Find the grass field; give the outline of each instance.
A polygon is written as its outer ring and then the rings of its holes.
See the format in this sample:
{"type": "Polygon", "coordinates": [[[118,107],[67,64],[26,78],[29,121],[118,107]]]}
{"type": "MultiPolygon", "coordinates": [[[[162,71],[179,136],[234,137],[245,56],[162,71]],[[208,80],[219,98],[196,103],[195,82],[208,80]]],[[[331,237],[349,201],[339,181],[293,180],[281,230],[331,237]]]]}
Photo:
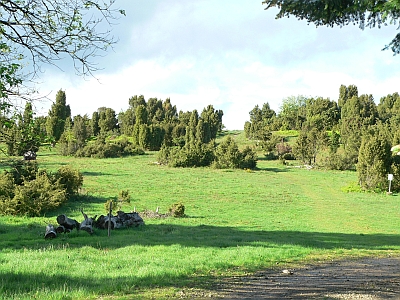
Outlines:
{"type": "Polygon", "coordinates": [[[217,170],[205,168],[173,169],[155,164],[156,153],[116,159],[81,159],[58,156],[55,152],[39,151],[38,162],[41,167],[55,170],[62,165],[69,165],[80,170],[84,176],[83,197],[42,218],[0,216],[0,299],[133,299],[174,297],[182,290],[207,290],[210,286],[227,277],[243,275],[260,269],[314,261],[347,257],[400,255],[400,201],[397,195],[366,193],[345,193],[346,188],[357,180],[356,173],[328,171],[284,166],[275,161],[259,160],[257,171],[235,170],[217,170]],[[185,205],[186,218],[145,219],[145,227],[116,230],[108,237],[107,232],[98,230],[91,236],[84,232],[74,232],[46,241],[43,236],[47,222],[56,224],[56,216],[63,213],[79,221],[83,219],[80,207],[90,216],[105,214],[104,205],[107,199],[115,198],[121,190],[129,190],[132,197],[131,203],[122,205],[123,211],[154,209],[158,208],[164,214],[174,203],[181,202],[185,205]]]}

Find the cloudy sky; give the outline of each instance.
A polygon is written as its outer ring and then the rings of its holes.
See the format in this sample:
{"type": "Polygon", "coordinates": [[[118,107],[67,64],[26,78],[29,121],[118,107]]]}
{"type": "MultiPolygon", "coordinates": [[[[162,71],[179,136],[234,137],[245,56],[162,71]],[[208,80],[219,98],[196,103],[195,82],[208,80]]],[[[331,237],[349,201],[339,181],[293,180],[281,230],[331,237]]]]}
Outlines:
{"type": "MultiPolygon", "coordinates": [[[[377,104],[382,96],[400,91],[400,56],[393,56],[392,51],[380,51],[397,33],[395,26],[361,30],[356,25],[340,28],[315,27],[292,17],[275,20],[276,10],[265,11],[261,0],[199,0],[195,1],[175,0],[116,0],[116,6],[125,9],[126,13],[113,28],[113,34],[120,40],[106,57],[95,59],[101,69],[95,74],[96,78],[80,78],[66,66],[63,71],[47,68],[40,78],[39,91],[54,100],[58,89],[64,89],[73,114],[91,114],[101,106],[112,107],[117,113],[128,109],[128,99],[135,95],[144,95],[145,99],[153,97],[164,100],[169,97],[173,105],[183,111],[201,110],[209,104],[224,111],[223,122],[227,129],[243,129],[244,122],[249,119],[249,111],[268,102],[277,113],[284,98],[299,95],[337,99],[340,85],[357,85],[360,94],[372,94],[377,104]]],[[[42,103],[40,109],[46,112],[52,103],[42,103]]]]}

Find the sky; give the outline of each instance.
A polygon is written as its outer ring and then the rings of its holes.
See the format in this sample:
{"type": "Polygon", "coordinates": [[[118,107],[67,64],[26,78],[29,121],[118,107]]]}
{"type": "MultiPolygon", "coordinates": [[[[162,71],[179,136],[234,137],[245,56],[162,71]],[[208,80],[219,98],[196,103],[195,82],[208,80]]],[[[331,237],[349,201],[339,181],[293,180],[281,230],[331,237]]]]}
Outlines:
{"type": "Polygon", "coordinates": [[[37,88],[42,95],[47,95],[50,100],[39,103],[38,111],[47,112],[58,90],[64,90],[73,115],[90,115],[101,106],[113,108],[118,113],[127,109],[129,98],[135,95],[144,95],[145,99],[156,98],[163,100],[169,98],[179,111],[191,111],[196,109],[200,112],[210,104],[224,112],[223,123],[228,130],[241,130],[249,119],[249,112],[257,105],[267,103],[278,113],[284,99],[291,96],[322,97],[337,101],[340,85],[356,85],[360,94],[372,94],[377,105],[381,97],[400,91],[400,55],[394,56],[390,50],[381,51],[398,33],[397,26],[360,30],[357,25],[340,28],[317,27],[295,18],[274,19],[278,10],[265,10],[261,0],[199,0],[195,1],[175,0],[116,0],[115,7],[125,10],[127,16],[122,16],[113,27],[113,34],[119,41],[105,56],[93,59],[100,69],[91,77],[84,78],[76,75],[70,66],[72,61],[62,61],[59,69],[44,66],[37,88]]]}

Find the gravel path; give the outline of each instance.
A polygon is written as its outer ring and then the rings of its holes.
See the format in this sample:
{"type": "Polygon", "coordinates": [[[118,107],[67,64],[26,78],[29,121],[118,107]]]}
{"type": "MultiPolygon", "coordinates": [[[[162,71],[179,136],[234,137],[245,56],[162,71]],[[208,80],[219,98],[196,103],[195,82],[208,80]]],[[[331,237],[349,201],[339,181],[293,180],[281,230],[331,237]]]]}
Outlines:
{"type": "Polygon", "coordinates": [[[370,258],[358,260],[332,261],[333,262],[316,265],[308,265],[298,269],[284,270],[269,270],[257,273],[252,276],[229,279],[223,282],[213,294],[213,298],[232,299],[350,299],[376,300],[391,299],[400,299],[400,257],[395,258],[370,258]]]}

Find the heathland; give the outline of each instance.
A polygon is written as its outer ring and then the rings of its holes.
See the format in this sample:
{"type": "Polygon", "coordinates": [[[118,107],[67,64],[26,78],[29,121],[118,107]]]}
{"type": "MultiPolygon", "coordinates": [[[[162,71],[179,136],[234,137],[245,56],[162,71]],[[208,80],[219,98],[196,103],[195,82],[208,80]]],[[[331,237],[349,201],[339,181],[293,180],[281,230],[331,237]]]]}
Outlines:
{"type": "MultiPolygon", "coordinates": [[[[56,150],[44,149],[37,154],[38,167],[54,170],[67,164],[83,173],[84,181],[80,196],[53,212],[36,218],[0,216],[0,299],[132,299],[176,297],[183,291],[198,291],[206,293],[212,286],[229,277],[238,276],[273,267],[353,257],[400,255],[400,202],[396,194],[357,192],[352,187],[357,186],[357,174],[353,171],[331,171],[305,168],[295,161],[285,165],[277,161],[267,161],[261,154],[255,170],[221,170],[209,168],[172,168],[156,164],[156,152],[148,152],[144,155],[110,159],[79,158],[60,156],[56,150]],[[128,190],[130,194],[130,203],[122,203],[120,209],[124,211],[157,210],[165,214],[174,203],[182,203],[185,208],[185,218],[144,218],[145,226],[114,230],[108,238],[106,231],[96,230],[92,236],[85,232],[73,231],[50,240],[44,240],[45,224],[55,223],[59,213],[78,220],[82,220],[81,208],[90,216],[105,214],[105,201],[116,198],[120,192],[128,190]]],[[[236,132],[232,135],[240,142],[243,134],[236,132]]]]}

